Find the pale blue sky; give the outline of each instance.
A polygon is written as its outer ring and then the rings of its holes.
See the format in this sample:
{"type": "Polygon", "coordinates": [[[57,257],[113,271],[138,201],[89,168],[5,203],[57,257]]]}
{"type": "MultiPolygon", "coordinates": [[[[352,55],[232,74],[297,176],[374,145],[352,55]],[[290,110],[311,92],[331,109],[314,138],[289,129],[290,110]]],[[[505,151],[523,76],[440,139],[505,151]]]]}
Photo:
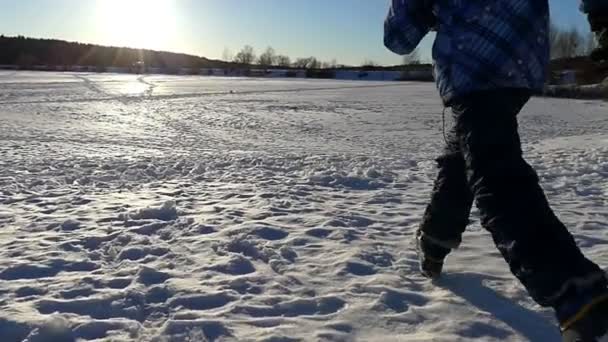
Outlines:
{"type": "MultiPolygon", "coordinates": [[[[225,47],[235,52],[246,44],[253,45],[258,52],[271,44],[278,52],[295,57],[315,56],[322,60],[337,59],[340,63],[359,64],[368,58],[383,64],[398,64],[401,58],[388,52],[382,45],[383,22],[388,6],[389,0],[0,0],[0,34],[52,38],[111,45],[136,45],[142,47],[189,53],[212,58],[221,58],[225,47]]],[[[576,26],[582,31],[588,30],[585,18],[579,13],[577,0],[550,0],[554,21],[563,26],[576,26]]],[[[423,55],[428,56],[431,41],[427,38],[422,47],[423,55]]]]}

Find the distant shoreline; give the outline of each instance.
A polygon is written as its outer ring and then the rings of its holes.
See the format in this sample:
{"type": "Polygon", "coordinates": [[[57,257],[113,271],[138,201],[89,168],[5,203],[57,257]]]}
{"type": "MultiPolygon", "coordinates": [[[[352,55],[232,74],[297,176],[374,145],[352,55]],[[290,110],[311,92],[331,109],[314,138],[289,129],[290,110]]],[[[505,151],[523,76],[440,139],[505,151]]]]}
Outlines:
{"type": "Polygon", "coordinates": [[[17,65],[0,65],[0,70],[27,71],[52,72],[72,72],[105,73],[164,75],[178,75],[232,77],[277,78],[299,78],[322,79],[377,81],[412,81],[433,82],[432,70],[393,71],[389,71],[354,69],[350,70],[330,69],[276,69],[254,68],[249,69],[241,68],[157,68],[153,67],[147,68],[143,71],[124,67],[67,66],[50,66],[44,65],[32,66],[24,68],[17,65]]]}
{"type": "MultiPolygon", "coordinates": [[[[194,76],[223,77],[280,78],[309,79],[323,79],[373,81],[408,81],[433,82],[432,76],[423,72],[411,73],[396,71],[339,70],[328,70],[316,74],[304,69],[293,70],[269,69],[236,69],[202,68],[198,69],[182,68],[176,72],[172,70],[156,70],[157,68],[146,73],[136,72],[127,68],[108,67],[101,71],[97,67],[91,66],[36,66],[25,69],[15,65],[0,65],[0,70],[46,72],[71,72],[94,73],[111,73],[128,74],[194,76]]],[[[582,85],[548,85],[536,96],[559,98],[597,100],[608,100],[608,81],[600,84],[582,85]]]]}
{"type": "Polygon", "coordinates": [[[601,83],[603,84],[581,85],[551,85],[546,87],[542,95],[546,97],[564,98],[575,99],[602,100],[608,100],[608,82],[601,83]]]}

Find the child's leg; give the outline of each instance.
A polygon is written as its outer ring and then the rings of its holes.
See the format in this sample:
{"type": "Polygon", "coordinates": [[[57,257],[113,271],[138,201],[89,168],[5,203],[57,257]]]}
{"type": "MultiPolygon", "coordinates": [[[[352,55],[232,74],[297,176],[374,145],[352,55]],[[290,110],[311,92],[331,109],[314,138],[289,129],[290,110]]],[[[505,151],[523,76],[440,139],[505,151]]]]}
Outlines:
{"type": "Polygon", "coordinates": [[[437,159],[439,171],[434,187],[430,203],[427,208],[419,232],[421,236],[420,247],[426,256],[441,263],[451,250],[459,246],[463,234],[469,221],[469,217],[473,201],[473,197],[465,173],[465,161],[461,151],[457,133],[454,128],[449,134],[445,154],[437,159]]]}
{"type": "Polygon", "coordinates": [[[530,97],[525,91],[503,89],[474,94],[456,102],[453,108],[466,163],[468,180],[474,194],[482,219],[482,225],[490,231],[498,248],[508,263],[513,273],[523,284],[534,299],[541,305],[556,307],[565,297],[586,291],[594,287],[606,287],[607,283],[604,273],[598,266],[584,257],[566,228],[553,213],[539,184],[539,180],[535,172],[523,159],[516,116],[530,97]]]}

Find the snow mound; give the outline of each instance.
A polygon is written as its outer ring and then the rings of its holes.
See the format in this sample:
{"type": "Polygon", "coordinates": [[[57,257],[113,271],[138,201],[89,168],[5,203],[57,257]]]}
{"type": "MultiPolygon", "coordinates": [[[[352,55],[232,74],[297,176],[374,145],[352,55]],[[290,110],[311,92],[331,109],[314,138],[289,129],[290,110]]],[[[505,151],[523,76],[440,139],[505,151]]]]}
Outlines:
{"type": "MultiPolygon", "coordinates": [[[[349,188],[357,190],[372,190],[385,187],[394,182],[395,177],[394,173],[373,167],[366,167],[354,166],[352,171],[344,171],[336,169],[318,170],[306,175],[307,180],[312,184],[321,186],[332,187],[340,187],[349,188]]],[[[363,163],[368,164],[369,160],[363,163]]]]}
{"type": "Polygon", "coordinates": [[[76,336],[69,326],[69,322],[65,319],[61,317],[55,317],[40,327],[33,330],[23,342],[76,342],[76,336]]]}
{"type": "Polygon", "coordinates": [[[133,220],[149,220],[172,221],[178,219],[178,214],[175,201],[168,201],[157,207],[151,207],[145,208],[129,214],[127,217],[133,220]]]}

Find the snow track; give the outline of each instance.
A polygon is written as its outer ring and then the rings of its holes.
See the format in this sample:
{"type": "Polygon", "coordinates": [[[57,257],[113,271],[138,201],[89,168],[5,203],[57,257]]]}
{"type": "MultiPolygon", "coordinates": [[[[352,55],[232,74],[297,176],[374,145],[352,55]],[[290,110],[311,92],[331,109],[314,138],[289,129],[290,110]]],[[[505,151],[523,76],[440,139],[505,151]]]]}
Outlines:
{"type": "MultiPolygon", "coordinates": [[[[535,305],[512,276],[474,214],[462,248],[449,258],[445,277],[433,285],[418,275],[411,239],[426,204],[435,172],[433,159],[442,148],[441,107],[432,84],[243,79],[82,74],[1,72],[0,81],[0,341],[21,341],[29,335],[49,336],[50,320],[66,334],[82,340],[131,341],[355,341],[553,341],[560,337],[549,313],[535,305]]],[[[602,265],[608,265],[608,104],[600,102],[533,99],[520,118],[527,158],[537,168],[550,200],[587,254],[602,265]]]]}

